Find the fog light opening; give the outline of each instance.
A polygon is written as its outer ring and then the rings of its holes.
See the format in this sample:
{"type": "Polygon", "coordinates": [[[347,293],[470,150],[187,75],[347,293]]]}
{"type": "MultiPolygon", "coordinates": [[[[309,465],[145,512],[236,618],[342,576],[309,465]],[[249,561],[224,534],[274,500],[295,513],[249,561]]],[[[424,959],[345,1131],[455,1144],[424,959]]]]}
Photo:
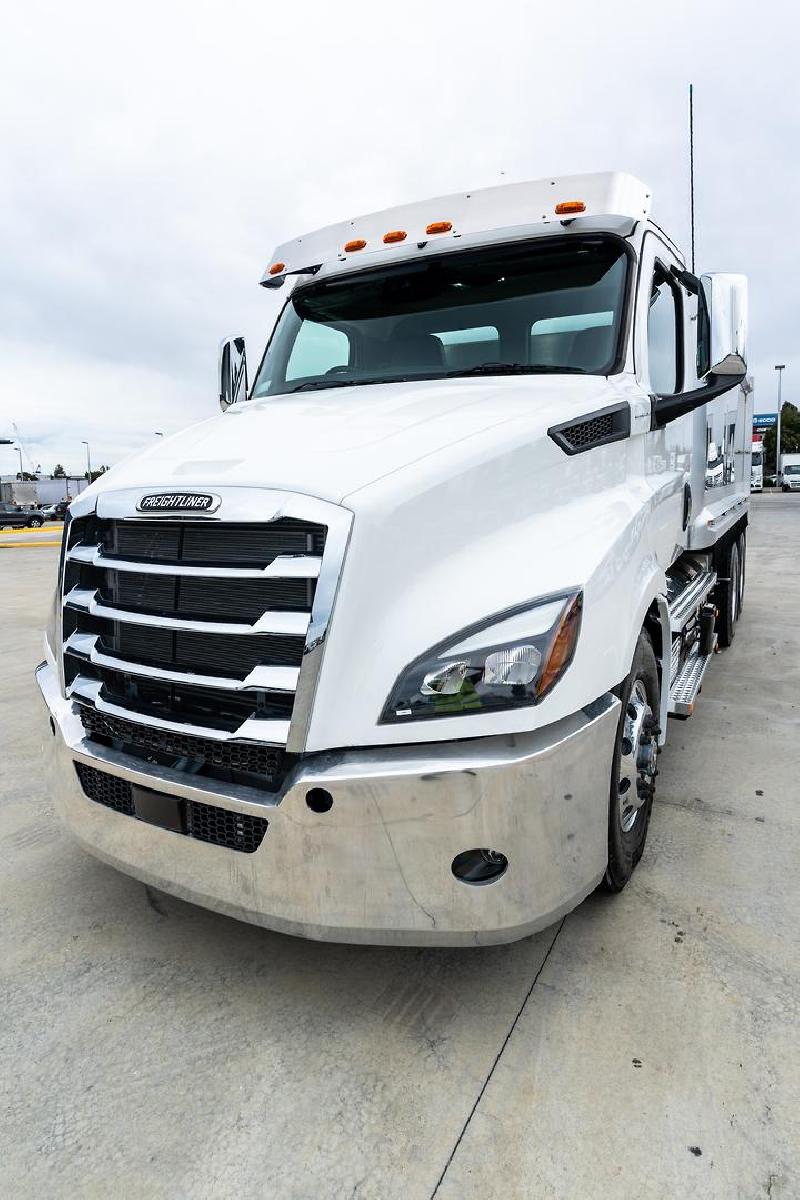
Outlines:
{"type": "Polygon", "coordinates": [[[468,884],[481,885],[493,882],[500,878],[508,868],[508,859],[503,853],[487,848],[477,848],[462,852],[455,857],[452,863],[452,872],[457,879],[468,884]]]}
{"type": "Polygon", "coordinates": [[[327,812],[332,808],[333,803],[333,799],[331,795],[326,789],[316,787],[309,790],[306,794],[306,803],[309,809],[314,812],[319,814],[327,812]]]}

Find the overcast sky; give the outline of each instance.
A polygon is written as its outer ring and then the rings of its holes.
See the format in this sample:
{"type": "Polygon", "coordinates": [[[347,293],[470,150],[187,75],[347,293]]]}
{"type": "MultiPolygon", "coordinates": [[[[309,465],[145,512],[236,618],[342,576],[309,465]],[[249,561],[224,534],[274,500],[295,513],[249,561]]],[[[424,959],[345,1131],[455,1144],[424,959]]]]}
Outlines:
{"type": "MultiPolygon", "coordinates": [[[[695,82],[698,270],[737,270],[750,275],[750,366],[756,378],[756,410],[774,410],[775,362],[787,363],[784,395],[794,399],[800,374],[798,116],[800,109],[799,19],[789,2],[569,2],[325,3],[321,0],[127,3],[27,0],[4,7],[0,71],[0,437],[16,422],[31,462],[83,470],[88,439],[94,464],[114,462],[153,439],[155,430],[171,431],[216,412],[216,346],[224,334],[245,333],[253,366],[275,314],[278,298],[257,285],[276,243],[323,224],[428,195],[554,174],[624,168],[654,188],[654,215],[688,251],[687,83],[695,82]]],[[[0,446],[0,474],[16,470],[17,456],[0,446]]]]}

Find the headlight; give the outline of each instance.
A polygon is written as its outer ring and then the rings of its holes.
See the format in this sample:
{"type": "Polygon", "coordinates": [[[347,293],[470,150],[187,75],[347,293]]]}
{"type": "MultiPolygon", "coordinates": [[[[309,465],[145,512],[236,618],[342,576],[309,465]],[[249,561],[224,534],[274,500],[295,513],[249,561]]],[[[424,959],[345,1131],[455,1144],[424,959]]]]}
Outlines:
{"type": "Polygon", "coordinates": [[[381,724],[512,709],[537,704],[556,684],[572,661],[581,625],[582,592],[568,591],[501,612],[437,645],[403,671],[396,682],[379,720],[381,724]]]}

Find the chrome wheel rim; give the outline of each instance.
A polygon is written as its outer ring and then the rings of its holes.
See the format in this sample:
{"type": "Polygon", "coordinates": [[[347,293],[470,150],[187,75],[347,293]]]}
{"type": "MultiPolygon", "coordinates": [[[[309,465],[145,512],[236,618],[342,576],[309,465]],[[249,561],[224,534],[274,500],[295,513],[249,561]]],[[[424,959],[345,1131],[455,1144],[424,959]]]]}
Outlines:
{"type": "Polygon", "coordinates": [[[634,682],[626,707],[621,739],[619,776],[617,785],[619,821],[623,832],[628,833],[633,829],[642,808],[653,793],[656,770],[657,746],[655,735],[655,719],[649,705],[644,681],[637,678],[634,682]]]}

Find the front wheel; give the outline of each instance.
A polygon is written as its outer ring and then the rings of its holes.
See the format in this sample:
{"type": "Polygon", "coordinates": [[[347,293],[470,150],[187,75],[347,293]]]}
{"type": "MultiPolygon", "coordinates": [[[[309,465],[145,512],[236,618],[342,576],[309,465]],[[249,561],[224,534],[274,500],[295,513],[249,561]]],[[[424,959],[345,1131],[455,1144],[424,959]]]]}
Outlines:
{"type": "Polygon", "coordinates": [[[631,671],[623,686],[621,696],[621,712],[613,754],[609,811],[608,862],[602,886],[608,891],[617,893],[625,887],[643,853],[652,808],[656,774],[659,701],[660,689],[655,655],[648,635],[643,630],[639,637],[631,671]]]}
{"type": "Polygon", "coordinates": [[[40,528],[43,524],[42,518],[38,517],[32,517],[28,523],[30,528],[40,528]]]}

